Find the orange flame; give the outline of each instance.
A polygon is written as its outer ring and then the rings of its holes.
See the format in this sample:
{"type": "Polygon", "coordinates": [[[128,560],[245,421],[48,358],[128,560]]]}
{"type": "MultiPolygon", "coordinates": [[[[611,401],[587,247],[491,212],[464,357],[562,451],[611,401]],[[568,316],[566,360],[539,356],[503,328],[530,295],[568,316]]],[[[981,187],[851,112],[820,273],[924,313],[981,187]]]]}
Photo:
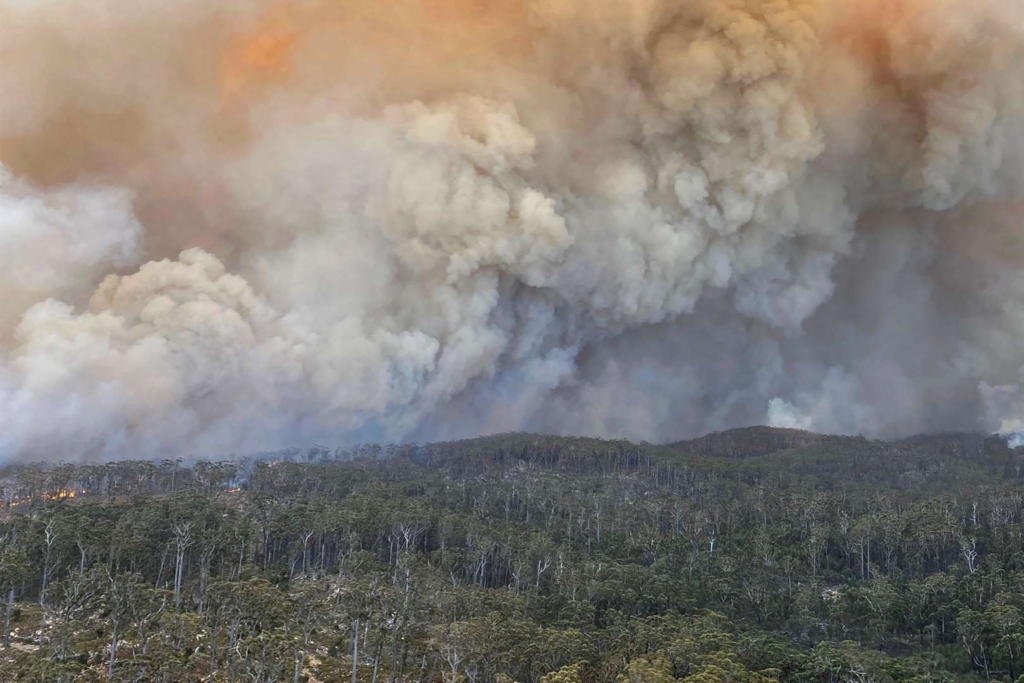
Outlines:
{"type": "Polygon", "coordinates": [[[51,493],[43,493],[41,498],[48,500],[60,500],[76,498],[80,493],[84,493],[84,491],[80,492],[72,489],[60,489],[51,493]]]}

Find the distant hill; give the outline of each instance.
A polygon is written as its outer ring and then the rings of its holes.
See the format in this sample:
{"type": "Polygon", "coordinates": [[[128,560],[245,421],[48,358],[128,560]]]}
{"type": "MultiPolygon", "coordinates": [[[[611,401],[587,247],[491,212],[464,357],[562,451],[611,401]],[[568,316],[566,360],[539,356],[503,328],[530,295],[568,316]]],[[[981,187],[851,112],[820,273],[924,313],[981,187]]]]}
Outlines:
{"type": "Polygon", "coordinates": [[[514,433],[400,448],[395,452],[420,465],[447,470],[462,475],[518,465],[578,474],[647,476],[660,485],[702,477],[746,485],[760,485],[771,479],[773,486],[820,490],[855,490],[867,495],[883,490],[902,490],[922,496],[967,485],[989,485],[1018,480],[1024,470],[1024,449],[1010,449],[1003,437],[969,433],[914,436],[894,441],[871,440],[861,437],[826,435],[797,430],[758,426],[713,433],[700,438],[661,445],[616,440],[514,433]]]}
{"type": "Polygon", "coordinates": [[[345,449],[313,448],[264,453],[241,460],[245,472],[258,460],[293,462],[372,462],[398,458],[415,466],[446,471],[455,476],[468,476],[521,467],[580,475],[649,477],[655,485],[673,485],[696,478],[758,486],[770,480],[773,486],[814,490],[857,490],[866,496],[884,490],[902,490],[922,496],[966,486],[991,486],[1024,478],[1024,449],[1010,449],[1002,436],[973,433],[922,435],[891,441],[873,440],[857,436],[824,435],[800,430],[756,426],[713,433],[699,438],[661,445],[595,438],[517,433],[505,433],[457,441],[383,446],[368,444],[345,449]]]}
{"type": "Polygon", "coordinates": [[[772,454],[788,450],[824,446],[848,445],[852,447],[869,444],[865,437],[849,437],[825,435],[800,430],[755,426],[712,433],[699,438],[671,443],[666,446],[681,453],[709,457],[717,457],[741,459],[772,454]]]}

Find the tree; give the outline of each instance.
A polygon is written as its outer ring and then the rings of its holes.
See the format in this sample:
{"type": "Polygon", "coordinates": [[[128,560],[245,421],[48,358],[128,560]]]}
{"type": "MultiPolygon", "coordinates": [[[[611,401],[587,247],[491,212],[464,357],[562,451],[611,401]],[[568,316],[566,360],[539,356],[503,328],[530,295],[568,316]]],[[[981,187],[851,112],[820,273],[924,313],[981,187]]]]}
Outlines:
{"type": "Polygon", "coordinates": [[[545,675],[540,678],[540,683],[583,683],[583,663],[579,662],[563,667],[545,675]]]}
{"type": "Polygon", "coordinates": [[[656,656],[652,658],[640,658],[630,661],[626,672],[618,677],[619,683],[675,683],[671,663],[664,656],[656,656]]]}
{"type": "Polygon", "coordinates": [[[2,640],[2,647],[6,649],[10,648],[11,621],[14,607],[16,588],[27,578],[29,571],[29,561],[23,550],[16,545],[16,534],[9,532],[4,536],[0,538],[0,596],[4,596],[4,618],[2,640]]]}
{"type": "Polygon", "coordinates": [[[194,522],[184,522],[174,526],[175,563],[174,586],[174,606],[176,611],[180,610],[182,583],[184,575],[185,557],[186,552],[191,546],[193,542],[193,537],[192,533],[194,526],[194,522]]]}
{"type": "Polygon", "coordinates": [[[136,574],[113,574],[108,571],[107,575],[108,583],[108,589],[103,593],[105,606],[109,616],[111,627],[107,679],[113,679],[117,662],[120,640],[133,612],[142,589],[142,577],[136,574]]]}

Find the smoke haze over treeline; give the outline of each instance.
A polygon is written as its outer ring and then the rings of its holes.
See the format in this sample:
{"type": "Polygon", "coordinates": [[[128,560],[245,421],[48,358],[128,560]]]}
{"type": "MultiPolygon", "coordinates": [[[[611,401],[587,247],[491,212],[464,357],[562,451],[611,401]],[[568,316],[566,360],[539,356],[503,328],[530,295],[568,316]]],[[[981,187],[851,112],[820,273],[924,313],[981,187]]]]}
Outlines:
{"type": "Polygon", "coordinates": [[[762,424],[886,438],[938,430],[1014,431],[1024,427],[1024,229],[1024,10],[1016,0],[629,0],[601,3],[572,0],[215,1],[7,0],[0,15],[0,459],[119,457],[261,449],[313,441],[445,439],[518,429],[667,441],[739,425],[762,424]]]}

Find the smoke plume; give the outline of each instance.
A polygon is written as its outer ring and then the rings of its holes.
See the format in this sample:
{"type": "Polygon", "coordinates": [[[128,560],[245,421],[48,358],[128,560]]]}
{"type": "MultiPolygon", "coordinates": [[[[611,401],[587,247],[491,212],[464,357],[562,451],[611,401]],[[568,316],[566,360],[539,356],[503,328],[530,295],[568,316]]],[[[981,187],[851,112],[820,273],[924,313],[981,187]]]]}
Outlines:
{"type": "Polygon", "coordinates": [[[438,439],[517,429],[666,441],[752,422],[885,438],[938,429],[1024,431],[1024,12],[1016,0],[626,0],[601,4],[582,0],[146,0],[129,4],[113,0],[0,1],[0,460],[214,454],[316,441],[438,439]]]}

